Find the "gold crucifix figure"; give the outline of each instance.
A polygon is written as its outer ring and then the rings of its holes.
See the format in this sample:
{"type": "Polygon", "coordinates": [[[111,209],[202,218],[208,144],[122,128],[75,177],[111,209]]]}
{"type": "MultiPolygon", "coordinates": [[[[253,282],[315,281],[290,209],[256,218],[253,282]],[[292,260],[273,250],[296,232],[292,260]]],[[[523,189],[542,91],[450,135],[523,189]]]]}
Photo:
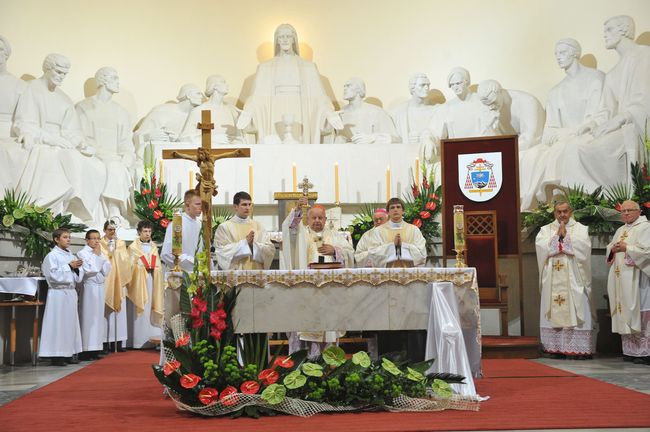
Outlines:
{"type": "Polygon", "coordinates": [[[211,132],[215,125],[211,121],[211,111],[203,109],[202,114],[201,123],[197,123],[197,128],[202,130],[202,140],[201,147],[195,150],[190,149],[186,150],[172,150],[174,149],[163,150],[163,159],[183,159],[196,162],[200,172],[196,174],[197,182],[195,189],[199,192],[202,202],[202,228],[204,249],[209,254],[210,252],[212,232],[212,198],[217,195],[217,186],[214,178],[215,162],[220,159],[242,157],[250,157],[250,149],[246,148],[235,149],[231,148],[219,149],[211,149],[211,132]]]}
{"type": "MultiPolygon", "coordinates": [[[[309,197],[309,189],[314,186],[308,179],[306,175],[301,182],[296,186],[302,190],[302,196],[309,197]]],[[[308,203],[302,207],[302,221],[304,225],[307,225],[307,210],[311,207],[308,203]]]]}

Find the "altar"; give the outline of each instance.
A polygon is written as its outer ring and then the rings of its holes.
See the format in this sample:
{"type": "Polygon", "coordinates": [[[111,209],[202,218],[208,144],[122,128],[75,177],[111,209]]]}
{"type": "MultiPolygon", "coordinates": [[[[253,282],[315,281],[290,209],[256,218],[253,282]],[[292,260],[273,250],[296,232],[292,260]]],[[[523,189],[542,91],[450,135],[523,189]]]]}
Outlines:
{"type": "Polygon", "coordinates": [[[405,330],[428,329],[432,302],[432,284],[446,282],[453,284],[459,321],[472,373],[475,377],[480,374],[481,343],[480,310],[475,268],[406,268],[394,269],[360,268],[356,269],[317,270],[246,270],[213,272],[212,282],[227,287],[239,287],[240,291],[232,318],[238,333],[290,332],[299,329],[304,331],[347,330],[405,330]]]}

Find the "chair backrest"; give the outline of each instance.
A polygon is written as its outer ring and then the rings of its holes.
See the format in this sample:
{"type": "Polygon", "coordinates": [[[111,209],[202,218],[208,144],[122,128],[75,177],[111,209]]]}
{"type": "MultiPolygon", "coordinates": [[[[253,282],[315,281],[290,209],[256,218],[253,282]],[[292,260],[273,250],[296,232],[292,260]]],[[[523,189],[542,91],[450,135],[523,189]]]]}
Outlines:
{"type": "Polygon", "coordinates": [[[477,281],[480,288],[494,288],[495,295],[494,300],[498,299],[498,250],[497,217],[496,211],[492,210],[486,210],[482,211],[466,211],[465,214],[466,258],[467,265],[477,269],[477,281]]]}

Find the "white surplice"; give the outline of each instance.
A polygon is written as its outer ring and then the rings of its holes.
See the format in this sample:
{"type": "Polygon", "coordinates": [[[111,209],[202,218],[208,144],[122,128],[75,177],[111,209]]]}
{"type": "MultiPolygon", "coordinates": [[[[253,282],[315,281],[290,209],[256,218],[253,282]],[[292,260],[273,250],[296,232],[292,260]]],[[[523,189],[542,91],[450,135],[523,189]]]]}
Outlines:
{"type": "Polygon", "coordinates": [[[373,230],[372,230],[367,242],[368,252],[367,259],[371,262],[374,267],[389,267],[390,264],[400,259],[404,261],[412,261],[414,267],[424,266],[427,258],[426,241],[419,229],[415,226],[404,221],[394,222],[389,220],[388,222],[373,230]],[[395,246],[394,239],[397,234],[401,234],[402,245],[399,251],[395,246]]]}
{"type": "Polygon", "coordinates": [[[262,224],[249,218],[242,219],[236,215],[231,219],[220,224],[215,233],[214,242],[216,259],[220,269],[227,270],[258,269],[269,269],[275,254],[275,248],[262,224]],[[246,237],[251,230],[255,232],[252,248],[248,244],[246,237]]]}
{"type": "Polygon", "coordinates": [[[85,246],[78,254],[79,258],[91,267],[92,271],[86,271],[83,280],[83,286],[80,294],[79,311],[83,351],[101,351],[105,340],[106,330],[106,321],[104,316],[105,304],[105,289],[104,284],[106,277],[111,270],[111,264],[104,255],[96,255],[89,246],[85,246]]]}
{"type": "Polygon", "coordinates": [[[42,264],[42,272],[49,286],[47,295],[39,348],[39,357],[69,357],[82,351],[82,343],[78,312],[78,296],[75,288],[77,283],[82,281],[84,274],[84,265],[79,270],[79,275],[75,273],[68,264],[77,258],[69,250],[64,250],[56,246],[45,258],[42,264]]]}

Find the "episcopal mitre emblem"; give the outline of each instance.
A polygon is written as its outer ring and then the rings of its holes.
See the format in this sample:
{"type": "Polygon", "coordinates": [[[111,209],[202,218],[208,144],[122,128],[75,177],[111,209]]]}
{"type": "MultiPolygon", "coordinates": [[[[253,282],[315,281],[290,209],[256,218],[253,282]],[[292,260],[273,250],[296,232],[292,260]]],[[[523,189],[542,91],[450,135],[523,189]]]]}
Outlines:
{"type": "Polygon", "coordinates": [[[469,199],[476,202],[485,202],[492,198],[499,192],[502,182],[502,161],[500,152],[492,152],[490,153],[462,154],[458,155],[459,186],[464,195],[469,199]]]}

